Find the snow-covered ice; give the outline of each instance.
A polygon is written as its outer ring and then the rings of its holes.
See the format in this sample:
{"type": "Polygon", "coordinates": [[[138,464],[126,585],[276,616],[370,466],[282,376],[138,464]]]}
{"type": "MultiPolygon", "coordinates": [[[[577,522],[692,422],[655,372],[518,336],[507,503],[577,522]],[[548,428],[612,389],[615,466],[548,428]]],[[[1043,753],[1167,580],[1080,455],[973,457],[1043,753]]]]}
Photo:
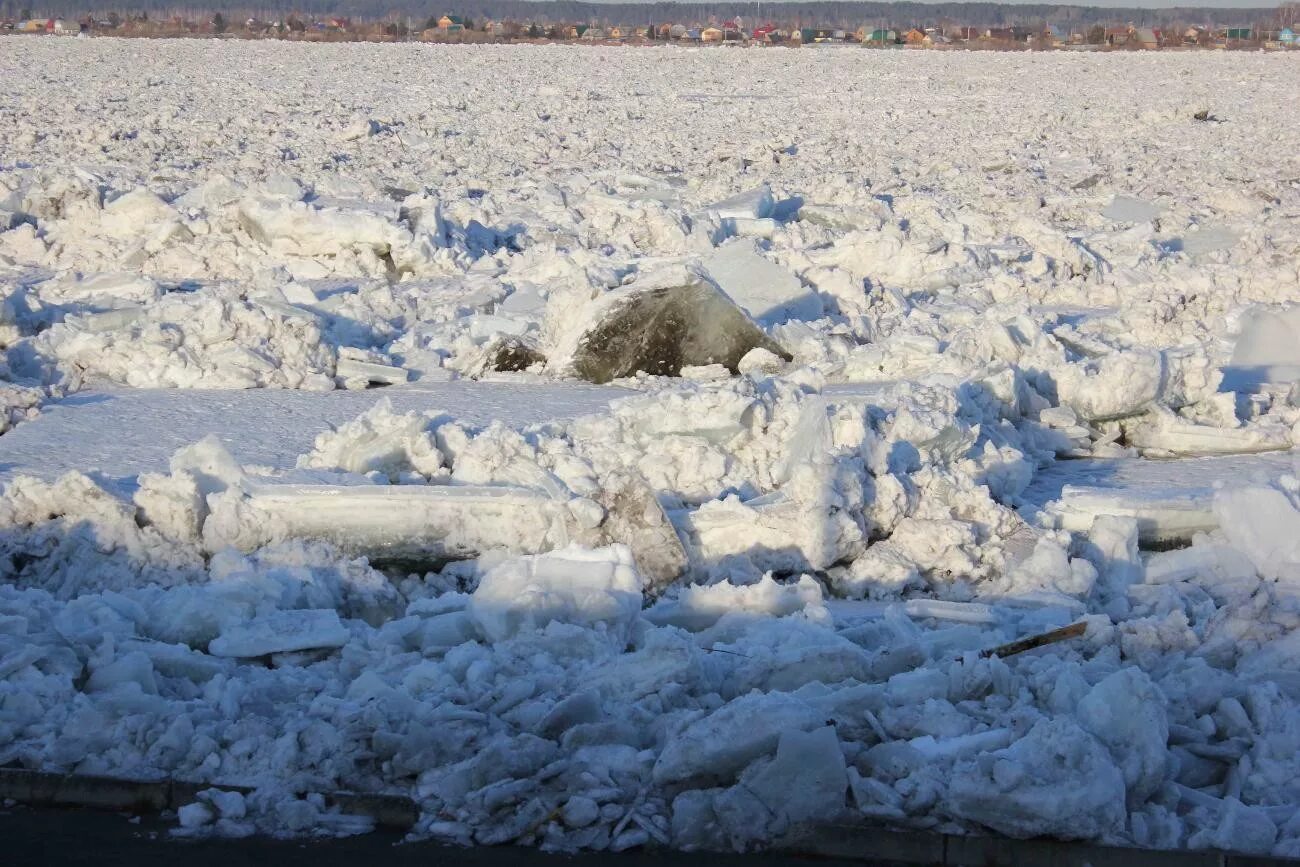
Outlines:
{"type": "Polygon", "coordinates": [[[1086,459],[1060,462],[1039,472],[1024,493],[1022,511],[1030,520],[1074,531],[1087,531],[1098,516],[1109,515],[1135,519],[1143,542],[1157,544],[1191,540],[1198,533],[1213,531],[1220,526],[1214,505],[1217,491],[1250,482],[1264,482],[1298,472],[1300,455],[1287,451],[1248,457],[1235,456],[1154,461],[1114,459],[1086,459]]]}
{"type": "Polygon", "coordinates": [[[760,848],[808,823],[870,821],[914,828],[1300,856],[1300,383],[1300,126],[1293,122],[1298,55],[758,51],[3,38],[0,53],[0,480],[0,766],[191,781],[207,787],[177,815],[180,834],[353,833],[369,826],[326,803],[325,792],[404,794],[419,803],[418,837],[563,849],[760,848]],[[1074,624],[1083,635],[1005,657],[1006,644],[1074,624]],[[1224,123],[1194,121],[1210,105],[1224,123]]]}
{"type": "Polygon", "coordinates": [[[339,391],[324,393],[262,389],[238,391],[138,389],[85,390],[44,408],[40,416],[0,438],[0,479],[25,474],[52,480],[72,470],[93,471],[111,479],[131,481],[140,473],[166,471],[176,449],[215,435],[240,462],[261,467],[291,468],[326,426],[342,426],[371,409],[382,396],[397,412],[432,411],[473,424],[485,425],[494,419],[521,426],[597,412],[628,391],[576,383],[522,383],[494,382],[417,384],[375,392],[339,391]]]}

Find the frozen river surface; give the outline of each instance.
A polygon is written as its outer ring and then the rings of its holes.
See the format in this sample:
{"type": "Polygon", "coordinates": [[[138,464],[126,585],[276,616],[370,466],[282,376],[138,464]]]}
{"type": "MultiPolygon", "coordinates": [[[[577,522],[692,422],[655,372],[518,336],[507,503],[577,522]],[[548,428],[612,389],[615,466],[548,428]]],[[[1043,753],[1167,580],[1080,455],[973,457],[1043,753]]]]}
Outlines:
{"type": "Polygon", "coordinates": [[[921,52],[371,44],[0,37],[0,766],[210,784],[176,816],[181,836],[365,831],[324,796],[339,791],[401,794],[419,804],[418,838],[604,852],[656,846],[743,851],[773,843],[804,824],[856,822],[1154,848],[1300,856],[1300,492],[1295,470],[1300,368],[1300,52],[921,52]],[[1013,654],[1005,645],[1071,625],[1067,639],[1013,654]]]}

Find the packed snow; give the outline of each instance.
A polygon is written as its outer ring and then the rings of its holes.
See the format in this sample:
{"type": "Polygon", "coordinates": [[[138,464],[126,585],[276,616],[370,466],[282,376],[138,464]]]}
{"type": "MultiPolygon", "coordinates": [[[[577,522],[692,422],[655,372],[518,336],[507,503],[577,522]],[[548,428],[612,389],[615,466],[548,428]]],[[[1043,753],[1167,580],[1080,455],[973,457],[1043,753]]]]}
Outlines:
{"type": "Polygon", "coordinates": [[[934,53],[0,39],[0,169],[0,766],[197,782],[208,787],[178,813],[176,834],[355,833],[368,825],[326,803],[334,791],[398,793],[419,803],[418,838],[564,849],[757,849],[821,821],[1300,856],[1300,385],[1300,125],[1293,121],[1299,55],[934,53]],[[1083,635],[1014,654],[1003,645],[1081,622],[1083,635]]]}

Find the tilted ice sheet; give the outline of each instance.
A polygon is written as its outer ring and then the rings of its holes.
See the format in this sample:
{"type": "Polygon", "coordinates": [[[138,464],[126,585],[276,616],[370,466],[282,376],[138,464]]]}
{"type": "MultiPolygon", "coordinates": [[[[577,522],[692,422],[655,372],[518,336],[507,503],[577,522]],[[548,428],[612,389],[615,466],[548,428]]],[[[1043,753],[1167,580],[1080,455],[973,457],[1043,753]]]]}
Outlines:
{"type": "Polygon", "coordinates": [[[1268,454],[1173,460],[1087,459],[1060,461],[1038,471],[1023,495],[1025,505],[1021,511],[1034,511],[1058,499],[1066,486],[1122,495],[1128,491],[1151,493],[1166,491],[1203,500],[1208,506],[1218,488],[1249,482],[1266,482],[1297,470],[1300,452],[1273,452],[1268,454]]]}
{"type": "Polygon", "coordinates": [[[1187,542],[1197,533],[1212,531],[1221,525],[1214,508],[1216,492],[1250,482],[1264,484],[1300,469],[1300,453],[1288,451],[1254,455],[1174,460],[1090,459],[1058,462],[1038,473],[1025,492],[1021,511],[1029,520],[1074,531],[1088,531],[1097,516],[1111,515],[1137,519],[1142,542],[1166,545],[1187,542]]]}

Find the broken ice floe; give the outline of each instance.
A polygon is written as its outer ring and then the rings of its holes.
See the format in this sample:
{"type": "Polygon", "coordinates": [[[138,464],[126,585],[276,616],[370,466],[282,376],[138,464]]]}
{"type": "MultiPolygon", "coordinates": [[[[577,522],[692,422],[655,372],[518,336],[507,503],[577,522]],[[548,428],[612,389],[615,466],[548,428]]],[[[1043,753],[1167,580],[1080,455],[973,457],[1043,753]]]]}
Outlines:
{"type": "Polygon", "coordinates": [[[1219,525],[1213,513],[1211,491],[1186,491],[1154,489],[1116,489],[1067,486],[1062,489],[1060,499],[1048,505],[1044,512],[1046,520],[1053,526],[1075,532],[1089,532],[1097,518],[1104,515],[1132,518],[1136,520],[1141,540],[1146,544],[1161,545],[1190,540],[1195,534],[1213,531],[1219,525]]]}
{"type": "Polygon", "coordinates": [[[651,495],[622,493],[614,508],[634,510],[644,524],[633,525],[633,516],[615,516],[605,531],[606,509],[593,500],[557,501],[535,490],[500,486],[435,486],[312,485],[249,481],[213,503],[213,512],[204,525],[205,542],[214,549],[229,544],[246,551],[287,539],[329,540],[341,550],[378,560],[434,565],[498,550],[519,553],[539,553],[574,543],[597,545],[620,540],[638,551],[655,581],[661,585],[677,577],[686,561],[666,519],[651,495]]]}
{"type": "Polygon", "coordinates": [[[1159,216],[1160,208],[1153,203],[1131,196],[1117,196],[1102,210],[1102,215],[1107,219],[1118,222],[1135,223],[1149,222],[1159,216]]]}
{"type": "MultiPolygon", "coordinates": [[[[414,414],[396,415],[385,401],[352,424],[318,438],[316,451],[302,458],[296,476],[262,478],[246,473],[213,438],[180,452],[172,461],[173,476],[147,478],[138,497],[160,516],[182,508],[191,513],[177,525],[179,535],[198,535],[213,553],[229,546],[248,552],[290,539],[327,541],[346,552],[388,562],[420,563],[431,566],[493,552],[537,554],[576,544],[598,547],[616,542],[629,545],[652,588],[662,588],[686,568],[686,554],[663,509],[644,483],[626,475],[610,477],[587,497],[574,494],[559,479],[536,464],[517,459],[494,485],[460,480],[446,465],[447,442],[465,434],[442,432],[443,448],[435,444],[436,418],[414,414]],[[344,475],[331,484],[328,468],[344,475]]],[[[469,461],[462,459],[459,474],[468,474],[469,461]]],[[[473,449],[462,442],[462,458],[473,449]]]]}
{"type": "Polygon", "coordinates": [[[1191,423],[1166,410],[1156,408],[1145,416],[1122,424],[1126,443],[1151,456],[1196,456],[1256,453],[1291,449],[1294,444],[1292,428],[1279,424],[1235,428],[1191,423]]]}
{"type": "Polygon", "coordinates": [[[1225,457],[1163,461],[1088,461],[1062,465],[1040,475],[1026,495],[1031,507],[1041,508],[1040,519],[1048,525],[1087,534],[1098,517],[1105,515],[1135,519],[1143,544],[1160,546],[1188,542],[1197,534],[1215,531],[1221,524],[1214,505],[1219,489],[1295,471],[1296,457],[1292,452],[1278,452],[1266,458],[1225,457]]]}

